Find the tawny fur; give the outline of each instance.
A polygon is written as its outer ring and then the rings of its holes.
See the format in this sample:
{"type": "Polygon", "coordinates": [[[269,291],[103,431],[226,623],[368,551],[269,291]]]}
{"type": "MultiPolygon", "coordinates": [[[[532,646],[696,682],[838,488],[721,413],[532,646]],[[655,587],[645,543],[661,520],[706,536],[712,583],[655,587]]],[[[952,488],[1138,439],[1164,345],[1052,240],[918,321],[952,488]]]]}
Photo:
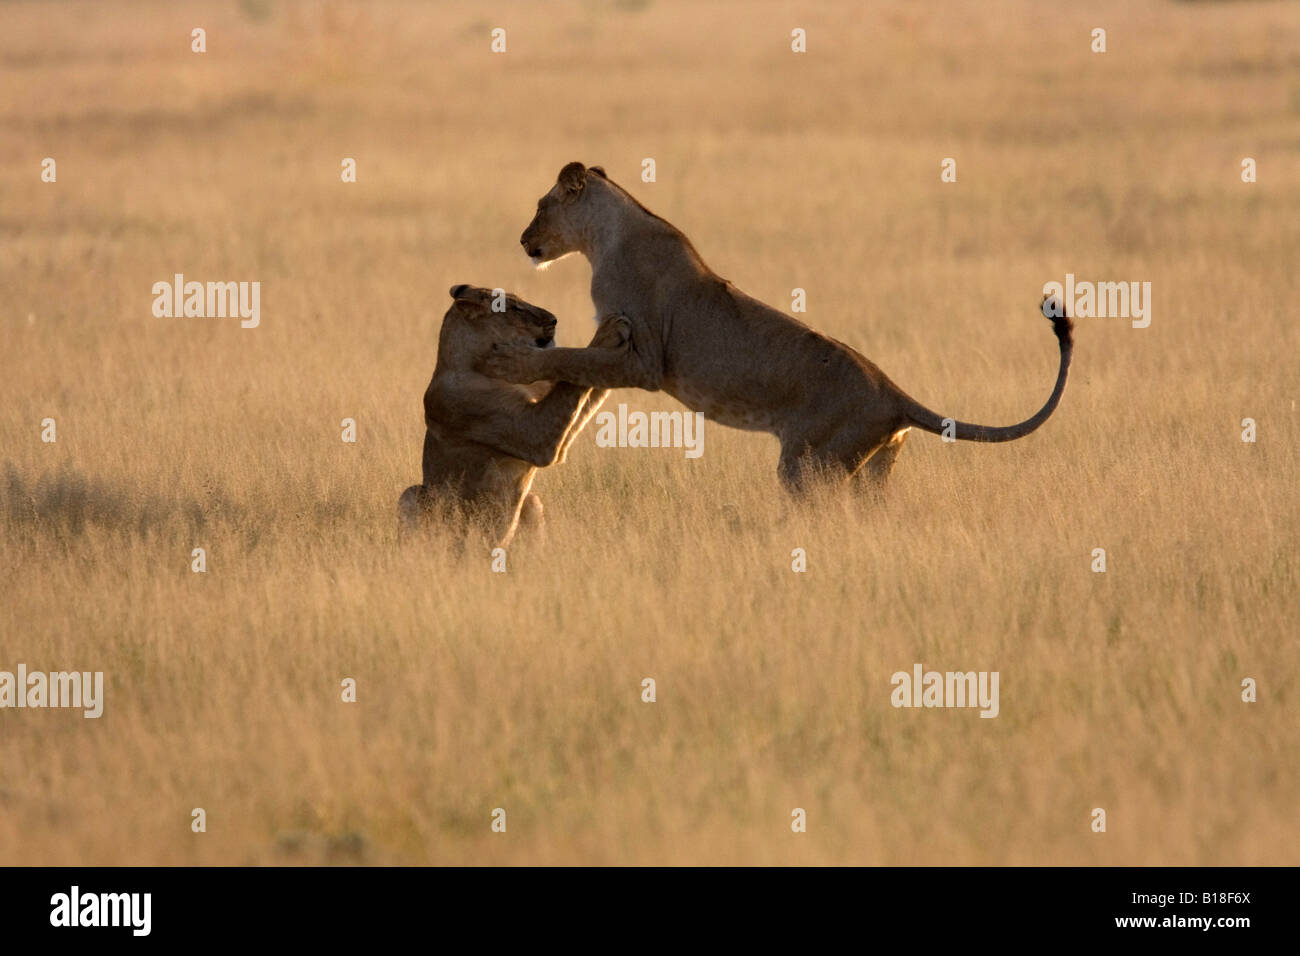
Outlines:
{"type": "MultiPolygon", "coordinates": [[[[482,374],[475,366],[498,344],[527,343],[532,348],[553,343],[556,321],[552,313],[510,295],[499,298],[489,289],[458,285],[450,290],[454,301],[443,318],[435,370],[424,396],[425,424],[422,484],[408,488],[399,499],[399,514],[408,528],[430,518],[453,524],[462,532],[476,525],[501,546],[508,545],[521,523],[541,530],[542,504],[530,490],[537,469],[564,460],[567,449],[607,395],[605,391],[568,383],[512,384],[482,374]],[[493,301],[504,303],[504,311],[493,311],[493,301]]],[[[627,321],[615,316],[601,324],[589,349],[614,355],[627,348],[627,321]]]]}
{"type": "Polygon", "coordinates": [[[802,489],[810,471],[848,478],[879,453],[867,471],[879,478],[887,475],[911,427],[968,440],[994,442],[1018,439],[1035,430],[1052,414],[1063,394],[1072,352],[1072,323],[1055,302],[1054,330],[1060,343],[1060,364],[1053,393],[1037,414],[1014,426],[993,427],[948,420],[909,397],[876,366],[853,349],[756,300],[712,272],[680,230],[648,210],[597,168],[570,162],[538,204],[537,214],[520,238],[526,252],[539,266],[575,251],[586,255],[592,266],[591,294],[598,314],[619,313],[631,320],[631,347],[618,351],[564,348],[543,350],[516,343],[497,345],[482,367],[490,374],[518,384],[557,379],[597,388],[632,387],[664,391],[720,424],[775,434],[781,442],[780,477],[792,491],[802,489]]]}

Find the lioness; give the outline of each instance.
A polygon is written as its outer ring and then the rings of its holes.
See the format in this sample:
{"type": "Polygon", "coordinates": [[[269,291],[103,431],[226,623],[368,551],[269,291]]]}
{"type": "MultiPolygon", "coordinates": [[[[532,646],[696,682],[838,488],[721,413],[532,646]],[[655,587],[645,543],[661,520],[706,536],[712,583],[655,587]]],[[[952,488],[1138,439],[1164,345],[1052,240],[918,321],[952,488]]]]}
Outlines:
{"type": "Polygon", "coordinates": [[[1037,414],[1015,426],[991,427],[947,420],[909,397],[876,366],[853,349],[752,298],[712,272],[680,230],[648,210],[598,168],[572,162],[561,169],[556,184],[540,199],[535,216],[519,240],[527,254],[539,267],[575,251],[587,256],[592,268],[591,293],[598,315],[619,313],[631,318],[631,346],[620,350],[559,348],[544,350],[517,343],[496,345],[483,367],[491,375],[519,383],[556,379],[597,388],[633,387],[666,391],[687,406],[724,425],[775,434],[782,444],[778,475],[790,490],[800,491],[812,471],[851,477],[870,459],[867,471],[882,481],[888,475],[911,426],[965,440],[993,442],[1015,440],[1036,430],[1055,410],[1064,390],[1072,351],[1072,323],[1058,303],[1052,302],[1054,331],[1060,345],[1060,364],[1054,391],[1037,414]]]}
{"type": "MultiPolygon", "coordinates": [[[[496,343],[528,342],[532,348],[553,348],[557,320],[552,313],[510,295],[461,284],[450,289],[454,301],[442,320],[435,371],[424,395],[426,432],[423,450],[423,483],[406,489],[399,499],[399,514],[408,528],[435,511],[467,530],[471,523],[484,528],[501,547],[509,544],[521,520],[540,526],[543,511],[539,498],[529,491],[537,468],[563,461],[568,448],[608,393],[566,383],[529,387],[486,377],[474,368],[496,343]]],[[[600,324],[589,350],[616,353],[627,344],[627,322],[619,316],[600,324]]]]}

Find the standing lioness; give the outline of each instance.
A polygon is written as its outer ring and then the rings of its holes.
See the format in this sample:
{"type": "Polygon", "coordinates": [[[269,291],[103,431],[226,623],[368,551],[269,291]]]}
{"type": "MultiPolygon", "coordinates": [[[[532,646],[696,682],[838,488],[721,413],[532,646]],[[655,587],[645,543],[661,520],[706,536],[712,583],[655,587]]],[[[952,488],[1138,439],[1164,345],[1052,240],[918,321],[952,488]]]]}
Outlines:
{"type": "MultiPolygon", "coordinates": [[[[541,501],[529,491],[537,468],[561,461],[577,434],[605,398],[606,392],[566,383],[529,387],[486,377],[475,368],[495,344],[525,342],[535,348],[552,348],[557,320],[553,314],[512,295],[459,284],[449,291],[454,301],[442,320],[435,371],[424,396],[426,431],[423,452],[423,483],[406,489],[399,501],[399,513],[408,527],[432,512],[464,529],[477,525],[503,547],[510,542],[522,515],[530,524],[541,524],[541,501]]],[[[613,356],[627,341],[626,320],[614,316],[603,323],[590,344],[594,352],[606,348],[613,356]]]]}
{"type": "Polygon", "coordinates": [[[632,387],[666,391],[688,407],[728,426],[773,433],[781,440],[780,476],[789,489],[801,489],[810,467],[848,477],[871,458],[870,471],[881,479],[887,475],[911,426],[965,440],[996,442],[1028,436],[1052,414],[1064,391],[1072,349],[1071,321],[1059,308],[1053,322],[1061,351],[1056,387],[1041,410],[1023,423],[1002,428],[949,421],[911,399],[861,353],[748,296],[711,271],[682,232],[644,207],[600,170],[574,162],[561,169],[556,185],[539,200],[537,213],[520,238],[526,254],[539,266],[573,252],[585,254],[592,266],[591,294],[598,314],[623,313],[631,319],[631,347],[620,351],[561,348],[546,351],[514,344],[496,347],[484,370],[509,381],[561,380],[598,388],[632,387]]]}

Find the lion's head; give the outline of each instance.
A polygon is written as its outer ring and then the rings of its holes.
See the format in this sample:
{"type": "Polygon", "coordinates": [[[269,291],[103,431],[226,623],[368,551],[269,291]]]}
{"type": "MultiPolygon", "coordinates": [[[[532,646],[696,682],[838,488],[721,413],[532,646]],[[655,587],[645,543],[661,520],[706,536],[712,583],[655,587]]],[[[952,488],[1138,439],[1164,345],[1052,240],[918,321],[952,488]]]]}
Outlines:
{"type": "Polygon", "coordinates": [[[546,348],[554,346],[557,319],[552,313],[499,289],[493,290],[462,284],[451,287],[450,293],[454,301],[444,317],[440,340],[440,355],[454,350],[463,355],[482,355],[488,353],[494,344],[515,344],[546,348]]]}
{"type": "Polygon", "coordinates": [[[588,186],[592,176],[605,181],[605,172],[599,165],[588,168],[579,162],[571,162],[560,171],[555,185],[539,200],[535,216],[521,236],[520,242],[529,258],[540,268],[566,255],[580,250],[584,227],[589,219],[590,190],[588,186]]]}

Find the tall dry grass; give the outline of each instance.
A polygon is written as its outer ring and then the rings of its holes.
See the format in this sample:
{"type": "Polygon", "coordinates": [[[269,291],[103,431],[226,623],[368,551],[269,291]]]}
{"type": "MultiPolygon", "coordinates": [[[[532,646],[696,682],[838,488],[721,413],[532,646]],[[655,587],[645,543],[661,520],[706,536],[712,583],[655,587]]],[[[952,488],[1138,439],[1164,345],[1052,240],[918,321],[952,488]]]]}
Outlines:
{"type": "MultiPolygon", "coordinates": [[[[465,3],[0,4],[0,524],[0,668],[104,670],[108,701],[98,722],[64,710],[0,710],[0,863],[870,863],[1297,864],[1297,697],[1296,298],[1300,200],[1300,26],[1288,4],[1042,3],[817,5],[655,2],[479,6],[465,3]],[[1072,380],[1055,418],[1028,440],[991,448],[912,436],[883,501],[858,488],[795,510],[780,495],[774,439],[708,426],[701,460],[674,450],[598,449],[590,431],[563,465],[540,474],[549,538],[512,547],[504,576],[440,543],[397,540],[395,497],[419,476],[421,401],[450,284],[502,285],[557,312],[565,345],[589,337],[588,267],[574,258],[534,274],[516,244],[536,200],[569,159],[597,163],[689,234],[716,271],[778,308],[806,288],[810,324],[859,348],[930,407],[972,421],[1010,423],[1038,408],[1053,380],[1056,344],[1035,308],[1043,282],[1065,276],[1153,282],[1153,324],[1080,319],[1072,380]],[[1001,714],[891,708],[889,676],[918,662],[940,670],[999,670],[1001,714]],[[178,271],[195,280],[260,280],[263,323],[152,317],[150,285],[178,271]],[[491,27],[507,27],[508,54],[487,52],[491,27]],[[1089,53],[1089,30],[1107,28],[1109,53],[1089,53]],[[808,54],[789,53],[791,27],[808,30],[808,54]],[[358,159],[359,183],[339,182],[342,157],[358,159]],[[1240,182],[1241,157],[1258,159],[1259,183],[1240,182]],[[208,53],[188,52],[192,27],[208,30],[208,53]],[[808,810],[808,833],[791,834],[791,808],[808,810]],[[44,156],[58,160],[57,184],[39,182],[44,156]],[[958,159],[958,183],[938,182],[946,156],[958,159]],[[639,182],[642,157],[656,158],[658,182],[639,182]],[[342,418],[357,419],[359,442],[340,442],[342,418]],[[1242,678],[1258,680],[1258,703],[1240,701],[1242,678]],[[210,570],[191,574],[190,550],[202,546],[210,570]],[[1107,833],[1089,831],[1092,808],[1108,811],[1107,833]],[[488,829],[494,807],[508,810],[506,834],[488,829]],[[808,573],[790,572],[794,547],[807,549],[808,573]],[[340,702],[344,677],[358,681],[358,703],[340,702]],[[1239,440],[1243,417],[1258,421],[1257,443],[1239,440]],[[657,703],[640,702],[642,678],[657,680],[657,703]],[[57,444],[39,441],[45,417],[57,420],[57,444]],[[1108,553],[1107,573],[1089,571],[1094,547],[1108,553]],[[207,833],[190,832],[194,807],[207,810],[207,833]]],[[[620,392],[607,407],[678,408],[665,396],[620,392]]]]}

